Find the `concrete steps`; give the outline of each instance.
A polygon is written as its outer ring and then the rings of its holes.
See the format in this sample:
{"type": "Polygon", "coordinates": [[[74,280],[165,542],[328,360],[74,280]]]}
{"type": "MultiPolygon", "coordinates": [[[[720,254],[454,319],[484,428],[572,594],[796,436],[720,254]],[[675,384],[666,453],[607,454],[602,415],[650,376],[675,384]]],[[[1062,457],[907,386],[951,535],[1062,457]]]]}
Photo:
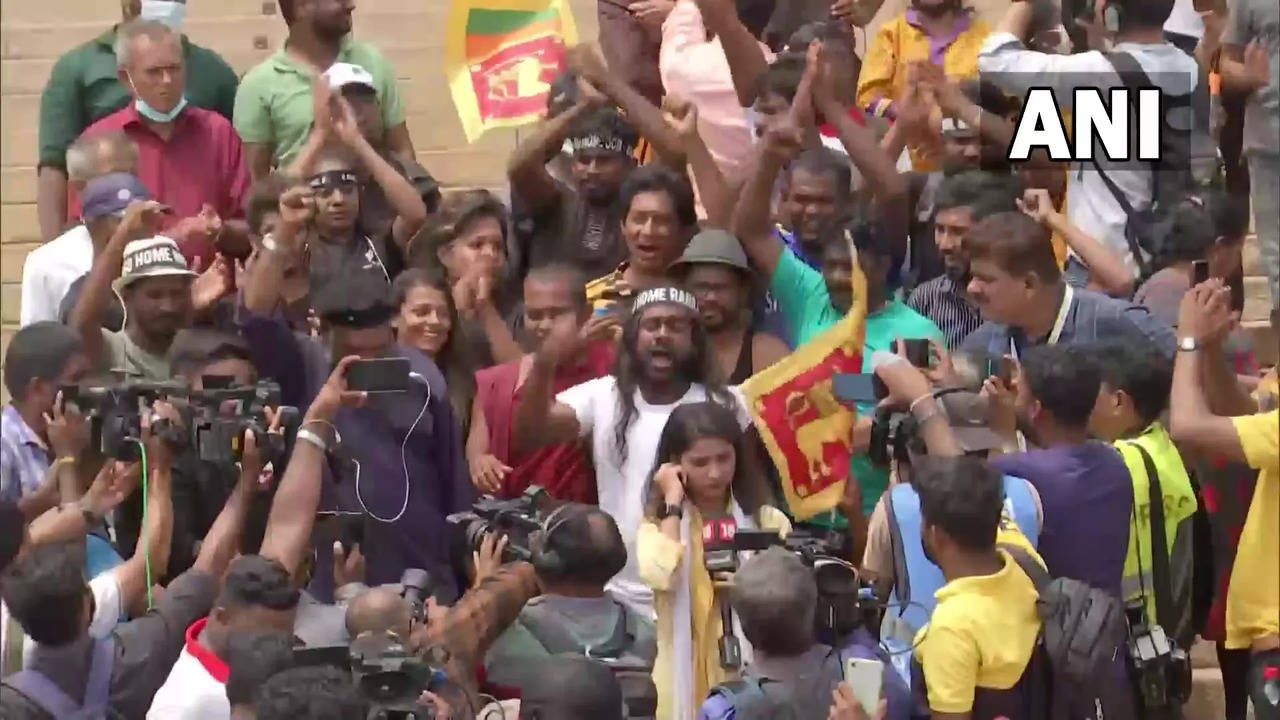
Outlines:
{"type": "MultiPolygon", "coordinates": [[[[1226,714],[1221,672],[1218,666],[1214,644],[1199,640],[1192,648],[1191,655],[1192,667],[1192,692],[1190,700],[1184,707],[1185,720],[1222,720],[1226,714]]],[[[1251,720],[1254,716],[1251,707],[1248,716],[1251,720]]]]}

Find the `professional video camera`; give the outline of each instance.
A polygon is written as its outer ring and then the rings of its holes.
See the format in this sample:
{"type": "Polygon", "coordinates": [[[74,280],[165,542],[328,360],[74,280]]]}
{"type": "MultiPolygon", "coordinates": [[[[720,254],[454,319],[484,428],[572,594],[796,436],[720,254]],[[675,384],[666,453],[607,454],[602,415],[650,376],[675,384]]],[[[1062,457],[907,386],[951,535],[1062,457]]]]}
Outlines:
{"type": "MultiPolygon", "coordinates": [[[[876,636],[883,607],[876,599],[872,588],[862,584],[854,566],[839,556],[843,541],[836,533],[796,528],[783,540],[774,531],[739,529],[730,520],[704,526],[704,559],[708,572],[714,575],[736,571],[739,565],[738,552],[757,551],[779,546],[792,553],[813,570],[818,593],[815,615],[815,632],[820,642],[835,645],[860,626],[876,636]]],[[[721,665],[727,668],[737,667],[741,660],[737,639],[728,634],[720,640],[721,665]]],[[[722,627],[732,627],[728,604],[721,601],[722,627]]]]}
{"type": "Polygon", "coordinates": [[[280,406],[280,388],[276,382],[262,380],[254,385],[233,387],[211,388],[189,394],[189,411],[185,420],[190,430],[191,442],[200,461],[226,467],[239,462],[242,458],[245,430],[253,433],[264,464],[271,463],[278,470],[282,467],[300,424],[301,415],[296,407],[280,406]],[[269,423],[266,408],[276,408],[281,417],[279,433],[268,433],[269,423]]]}
{"type": "Polygon", "coordinates": [[[1126,616],[1129,627],[1129,637],[1127,645],[1132,678],[1141,704],[1145,711],[1158,711],[1180,706],[1188,700],[1191,692],[1192,670],[1187,653],[1170,640],[1161,625],[1146,622],[1145,601],[1141,599],[1126,604],[1126,616]]]}
{"type": "MultiPolygon", "coordinates": [[[[150,382],[127,380],[116,383],[62,386],[61,393],[65,402],[76,407],[89,423],[91,445],[99,450],[104,457],[127,462],[135,462],[141,458],[140,445],[142,434],[142,411],[156,400],[187,396],[188,388],[178,383],[150,382]]],[[[155,428],[173,442],[180,442],[175,429],[167,426],[155,428]]]]}
{"type": "Polygon", "coordinates": [[[455,557],[465,562],[479,548],[486,534],[493,533],[506,536],[508,540],[504,554],[504,561],[529,561],[532,557],[530,542],[531,536],[541,529],[543,514],[549,495],[540,486],[530,486],[520,498],[511,500],[498,500],[487,496],[481,498],[474,503],[471,510],[452,514],[446,517],[446,521],[451,530],[451,545],[455,557]]]}
{"type": "Polygon", "coordinates": [[[443,668],[447,658],[440,649],[429,652],[426,658],[416,655],[392,634],[371,634],[358,637],[351,643],[349,655],[350,669],[359,691],[370,703],[369,720],[428,720],[436,717],[434,709],[424,707],[418,702],[422,692],[437,686],[444,680],[443,668]]]}
{"type": "Polygon", "coordinates": [[[919,437],[917,423],[914,417],[908,412],[896,412],[886,408],[877,408],[874,414],[867,454],[869,459],[873,464],[883,467],[891,465],[893,461],[907,461],[912,453],[923,454],[925,450],[923,442],[919,437]]]}

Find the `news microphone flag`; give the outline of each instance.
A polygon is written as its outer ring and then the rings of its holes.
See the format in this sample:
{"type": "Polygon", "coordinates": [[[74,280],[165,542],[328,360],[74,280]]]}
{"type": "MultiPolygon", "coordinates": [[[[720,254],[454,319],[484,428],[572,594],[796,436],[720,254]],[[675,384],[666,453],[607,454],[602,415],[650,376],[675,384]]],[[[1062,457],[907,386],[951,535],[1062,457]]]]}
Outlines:
{"type": "Polygon", "coordinates": [[[576,28],[566,0],[452,0],[445,43],[445,73],[458,114],[468,141],[473,142],[490,128],[526,125],[543,117],[551,83],[566,67],[566,48],[577,43],[576,28]]]}
{"type": "Polygon", "coordinates": [[[865,338],[866,280],[860,268],[856,249],[846,233],[852,256],[852,304],[848,313],[834,326],[774,365],[749,378],[741,387],[761,438],[779,472],[788,507],[795,519],[802,521],[832,509],[839,503],[850,475],[852,455],[852,435],[856,412],[836,399],[832,378],[839,373],[862,373],[862,352],[865,338]]]}

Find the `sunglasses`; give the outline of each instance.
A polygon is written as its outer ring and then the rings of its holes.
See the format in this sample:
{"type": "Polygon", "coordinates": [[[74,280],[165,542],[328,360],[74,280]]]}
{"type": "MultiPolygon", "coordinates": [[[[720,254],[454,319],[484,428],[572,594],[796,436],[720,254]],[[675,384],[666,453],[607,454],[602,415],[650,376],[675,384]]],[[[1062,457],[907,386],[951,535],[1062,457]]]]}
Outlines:
{"type": "Polygon", "coordinates": [[[340,191],[347,195],[352,193],[358,188],[358,178],[354,172],[342,170],[334,170],[311,176],[307,181],[309,188],[319,196],[326,196],[336,191],[340,191]]]}

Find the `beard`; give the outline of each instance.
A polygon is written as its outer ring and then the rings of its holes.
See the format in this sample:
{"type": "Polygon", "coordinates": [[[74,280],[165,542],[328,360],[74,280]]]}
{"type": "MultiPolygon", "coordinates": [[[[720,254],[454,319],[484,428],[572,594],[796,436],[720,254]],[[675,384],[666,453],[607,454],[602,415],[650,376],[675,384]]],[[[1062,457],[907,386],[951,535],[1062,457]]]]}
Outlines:
{"type": "Polygon", "coordinates": [[[953,263],[944,261],[944,273],[956,287],[962,290],[968,286],[971,275],[968,263],[953,263]]]}

